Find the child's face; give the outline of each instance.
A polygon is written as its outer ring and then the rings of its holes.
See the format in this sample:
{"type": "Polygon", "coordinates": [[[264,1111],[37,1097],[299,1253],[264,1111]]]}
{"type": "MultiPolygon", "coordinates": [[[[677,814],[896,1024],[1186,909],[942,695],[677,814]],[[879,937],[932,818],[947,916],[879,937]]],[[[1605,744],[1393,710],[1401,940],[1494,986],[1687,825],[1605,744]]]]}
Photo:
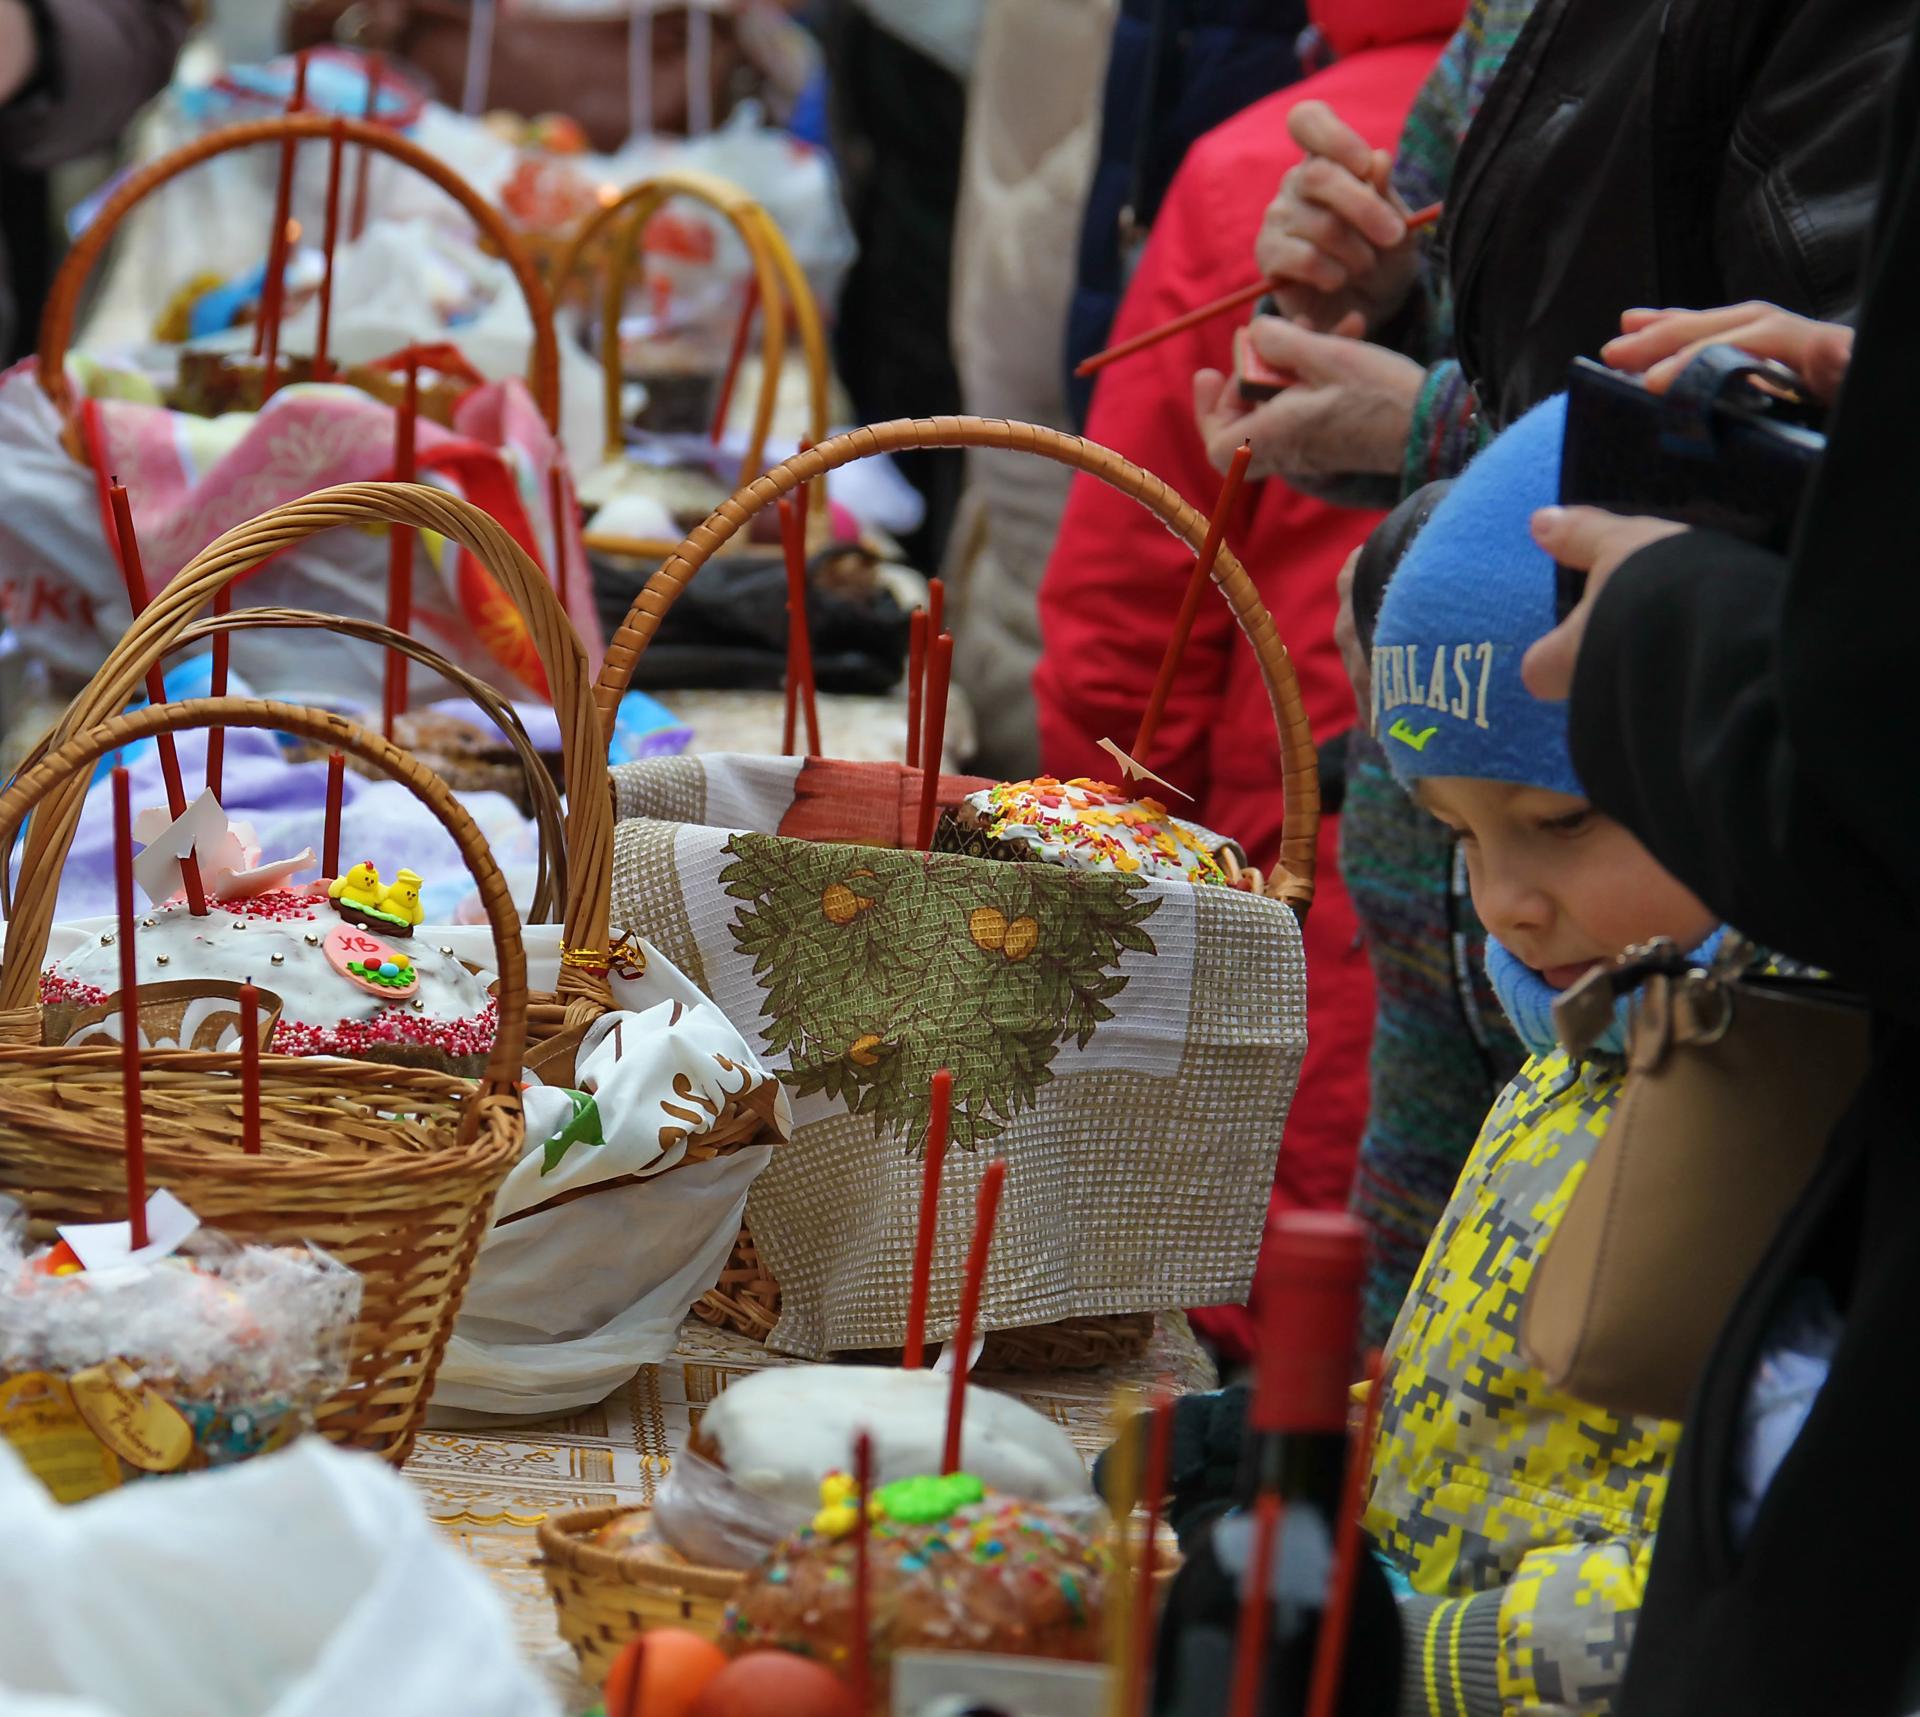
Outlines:
{"type": "Polygon", "coordinates": [[[1462,837],[1474,905],[1484,925],[1504,946],[1556,988],[1567,988],[1594,965],[1656,937],[1671,937],[1683,950],[1697,946],[1717,924],[1714,915],[1663,868],[1623,826],[1577,798],[1549,790],[1461,777],[1433,777],[1416,784],[1417,801],[1462,837]]]}

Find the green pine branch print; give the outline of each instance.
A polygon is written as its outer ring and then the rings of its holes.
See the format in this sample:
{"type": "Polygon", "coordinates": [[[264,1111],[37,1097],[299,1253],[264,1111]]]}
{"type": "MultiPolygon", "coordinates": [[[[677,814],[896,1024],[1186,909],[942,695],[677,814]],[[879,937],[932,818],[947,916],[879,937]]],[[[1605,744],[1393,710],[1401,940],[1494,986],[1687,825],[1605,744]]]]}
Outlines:
{"type": "Polygon", "coordinates": [[[989,1143],[1035,1102],[1062,1044],[1085,1048],[1129,982],[1117,969],[1123,955],[1157,952],[1145,927],[1160,902],[1137,878],[1029,863],[901,853],[742,833],[729,840],[721,887],[740,904],[730,929],[762,990],[768,1050],[795,1096],[823,1094],[874,1120],[881,1133],[918,1152],[924,1139],[931,1075],[943,1065],[954,1073],[952,1142],[969,1150],[989,1143]]]}

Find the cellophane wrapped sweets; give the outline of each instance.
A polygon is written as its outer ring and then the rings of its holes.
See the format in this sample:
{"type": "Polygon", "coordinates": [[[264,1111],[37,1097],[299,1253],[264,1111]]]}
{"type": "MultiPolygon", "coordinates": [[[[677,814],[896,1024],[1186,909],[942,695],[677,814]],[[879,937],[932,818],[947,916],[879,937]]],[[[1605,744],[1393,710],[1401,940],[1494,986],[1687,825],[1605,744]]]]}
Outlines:
{"type": "Polygon", "coordinates": [[[0,1433],[61,1502],[74,1502],[149,1476],[222,1466],[279,1448],[314,1425],[317,1408],[345,1382],[361,1288],[359,1276],[314,1247],[243,1244],[202,1228],[174,1255],[100,1271],[85,1270],[64,1246],[32,1247],[22,1222],[0,1202],[0,1433]]]}

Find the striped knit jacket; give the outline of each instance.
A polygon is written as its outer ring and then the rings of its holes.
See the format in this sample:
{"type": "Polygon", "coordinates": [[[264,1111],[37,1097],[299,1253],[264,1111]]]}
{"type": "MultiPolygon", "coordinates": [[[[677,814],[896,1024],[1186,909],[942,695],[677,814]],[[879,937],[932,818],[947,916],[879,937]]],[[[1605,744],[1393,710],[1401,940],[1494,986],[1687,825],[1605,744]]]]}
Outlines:
{"type": "MultiPolygon", "coordinates": [[[[1462,23],[1413,106],[1403,132],[1393,174],[1394,187],[1408,207],[1420,208],[1446,199],[1460,143],[1533,8],[1534,0],[1472,0],[1462,23]]],[[[1460,471],[1482,440],[1473,393],[1453,355],[1452,305],[1441,248],[1431,240],[1423,246],[1418,290],[1390,337],[1394,344],[1429,367],[1416,409],[1402,473],[1403,493],[1460,471]]]]}
{"type": "Polygon", "coordinates": [[[1616,1416],[1556,1393],[1519,1352],[1519,1309],[1537,1259],[1555,1231],[1608,1122],[1622,1078],[1616,1061],[1574,1063],[1559,1049],[1530,1058],[1490,1113],[1420,1266],[1390,1341],[1366,1525],[1385,1561],[1413,1588],[1401,1607],[1404,1644],[1402,1717],[1608,1717],[1624,1670],[1679,1427],[1661,1421],[1616,1416]]]}

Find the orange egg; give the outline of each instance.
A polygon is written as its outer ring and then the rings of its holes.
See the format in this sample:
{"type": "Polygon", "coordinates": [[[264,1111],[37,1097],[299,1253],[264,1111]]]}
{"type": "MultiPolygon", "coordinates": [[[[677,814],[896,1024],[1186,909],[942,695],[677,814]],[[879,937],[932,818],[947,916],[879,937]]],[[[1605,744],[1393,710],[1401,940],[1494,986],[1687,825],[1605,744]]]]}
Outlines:
{"type": "MultiPolygon", "coordinates": [[[[732,1662],[709,1683],[688,1717],[856,1717],[851,1689],[828,1669],[806,1658],[772,1649],[748,1653],[732,1662]]],[[[610,1706],[609,1717],[617,1717],[610,1706]]]]}
{"type": "Polygon", "coordinates": [[[703,1692],[728,1663],[723,1653],[712,1642],[685,1629],[653,1629],[627,1644],[616,1659],[603,1689],[607,1717],[689,1717],[703,1692]]]}

